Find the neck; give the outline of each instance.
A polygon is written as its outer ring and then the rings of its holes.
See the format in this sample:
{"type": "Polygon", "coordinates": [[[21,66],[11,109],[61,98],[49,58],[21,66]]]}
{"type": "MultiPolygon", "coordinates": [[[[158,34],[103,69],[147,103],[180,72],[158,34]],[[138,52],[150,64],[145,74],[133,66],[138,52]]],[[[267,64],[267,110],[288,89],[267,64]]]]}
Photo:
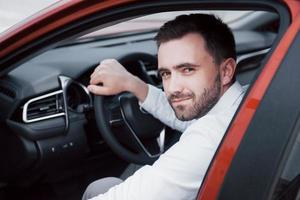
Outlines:
{"type": "Polygon", "coordinates": [[[234,81],[231,82],[227,84],[222,86],[220,97],[224,95],[223,94],[234,84],[234,81]]]}

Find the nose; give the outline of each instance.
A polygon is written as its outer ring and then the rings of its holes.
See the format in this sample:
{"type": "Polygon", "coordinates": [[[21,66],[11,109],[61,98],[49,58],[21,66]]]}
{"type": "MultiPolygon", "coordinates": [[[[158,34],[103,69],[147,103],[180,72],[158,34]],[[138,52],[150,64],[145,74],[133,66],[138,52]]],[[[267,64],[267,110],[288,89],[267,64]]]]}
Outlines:
{"type": "Polygon", "coordinates": [[[163,88],[170,94],[179,92],[183,92],[182,91],[184,88],[182,84],[182,80],[179,78],[181,77],[177,75],[179,74],[173,73],[169,79],[167,80],[166,84],[163,84],[167,87],[163,88]]]}

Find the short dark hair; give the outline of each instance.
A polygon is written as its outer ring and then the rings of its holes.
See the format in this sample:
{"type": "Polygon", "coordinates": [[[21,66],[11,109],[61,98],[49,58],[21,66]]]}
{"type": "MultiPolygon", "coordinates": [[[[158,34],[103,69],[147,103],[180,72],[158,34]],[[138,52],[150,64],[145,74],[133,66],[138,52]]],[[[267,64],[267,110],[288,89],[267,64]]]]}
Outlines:
{"type": "Polygon", "coordinates": [[[175,39],[179,39],[189,33],[197,33],[201,35],[204,39],[206,43],[206,47],[208,51],[214,59],[217,64],[220,64],[223,59],[232,58],[236,61],[236,56],[235,43],[233,34],[231,30],[222,20],[218,18],[213,15],[205,14],[192,14],[188,15],[183,15],[177,16],[174,20],[166,22],[160,29],[158,33],[155,38],[157,43],[158,48],[162,43],[175,39]]]}

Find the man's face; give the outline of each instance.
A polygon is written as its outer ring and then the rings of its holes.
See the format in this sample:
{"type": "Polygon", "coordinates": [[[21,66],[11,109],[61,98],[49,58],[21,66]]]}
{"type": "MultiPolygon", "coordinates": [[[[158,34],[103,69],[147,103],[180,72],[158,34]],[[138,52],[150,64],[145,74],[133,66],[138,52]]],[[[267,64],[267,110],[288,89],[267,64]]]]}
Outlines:
{"type": "Polygon", "coordinates": [[[179,39],[175,39],[161,44],[158,50],[158,63],[159,73],[162,77],[164,90],[173,109],[178,119],[185,121],[201,117],[207,113],[217,102],[221,95],[221,83],[220,79],[219,66],[216,65],[213,58],[206,49],[204,39],[198,34],[194,33],[190,33],[179,39]]]}

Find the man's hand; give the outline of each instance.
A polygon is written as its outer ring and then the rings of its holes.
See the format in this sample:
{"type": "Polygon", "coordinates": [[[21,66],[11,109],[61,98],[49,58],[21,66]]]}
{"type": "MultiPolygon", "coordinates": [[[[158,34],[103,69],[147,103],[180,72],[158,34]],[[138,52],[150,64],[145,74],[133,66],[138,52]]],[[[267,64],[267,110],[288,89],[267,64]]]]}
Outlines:
{"type": "Polygon", "coordinates": [[[93,73],[91,75],[90,84],[92,85],[88,86],[88,89],[95,94],[102,95],[113,95],[117,94],[121,92],[128,91],[127,83],[133,79],[133,75],[128,72],[120,63],[113,59],[106,59],[108,60],[103,60],[95,69],[93,73]]]}
{"type": "Polygon", "coordinates": [[[89,91],[97,95],[115,95],[119,93],[127,91],[132,93],[142,102],[144,101],[147,95],[148,91],[148,87],[146,83],[145,83],[137,77],[128,72],[119,62],[114,59],[106,59],[101,62],[99,66],[96,67],[94,71],[91,75],[90,84],[88,87],[89,91]]]}

